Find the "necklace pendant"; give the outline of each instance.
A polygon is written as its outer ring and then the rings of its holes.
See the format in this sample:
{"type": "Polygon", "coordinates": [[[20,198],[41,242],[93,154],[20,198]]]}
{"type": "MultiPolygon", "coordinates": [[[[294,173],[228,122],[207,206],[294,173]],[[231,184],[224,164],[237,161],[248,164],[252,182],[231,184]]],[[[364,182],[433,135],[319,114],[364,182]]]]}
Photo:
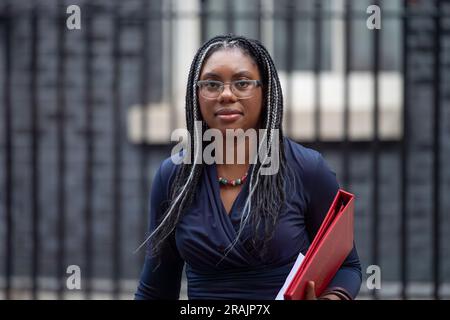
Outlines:
{"type": "Polygon", "coordinates": [[[243,183],[246,179],[247,178],[247,174],[245,174],[242,178],[238,178],[233,180],[229,180],[222,177],[219,177],[218,180],[219,184],[233,186],[237,186],[243,184],[243,183]]]}

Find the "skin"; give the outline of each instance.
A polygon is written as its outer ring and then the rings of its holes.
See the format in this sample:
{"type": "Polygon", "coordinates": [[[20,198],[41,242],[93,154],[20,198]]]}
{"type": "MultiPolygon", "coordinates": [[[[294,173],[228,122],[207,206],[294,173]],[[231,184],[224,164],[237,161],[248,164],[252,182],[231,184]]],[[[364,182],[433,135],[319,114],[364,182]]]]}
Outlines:
{"type": "MultiPolygon", "coordinates": [[[[305,290],[305,300],[317,300],[318,298],[316,297],[315,290],[315,285],[314,281],[309,281],[305,290]]],[[[331,300],[339,300],[342,298],[334,294],[331,293],[321,296],[321,298],[325,298],[331,300]]]]}
{"type": "MultiPolygon", "coordinates": [[[[262,87],[256,87],[253,97],[246,99],[238,99],[231,90],[230,86],[225,85],[224,91],[217,99],[213,100],[204,98],[199,94],[200,110],[203,118],[210,128],[220,129],[225,138],[225,129],[240,129],[247,130],[251,128],[259,128],[259,123],[262,110],[262,87]],[[217,113],[224,109],[234,110],[237,114],[229,115],[222,115],[217,113]]],[[[204,63],[200,76],[200,80],[218,80],[225,82],[244,79],[255,80],[261,80],[260,72],[255,62],[247,55],[237,48],[225,49],[214,52],[204,63]]],[[[243,177],[248,170],[250,161],[249,148],[246,148],[246,158],[244,164],[217,164],[217,171],[219,175],[228,179],[235,179],[243,177]]],[[[222,186],[220,190],[222,202],[227,213],[229,213],[232,206],[242,187],[243,186],[222,186]]],[[[227,146],[224,142],[223,156],[226,160],[227,146]]],[[[239,146],[237,140],[234,145],[235,151],[239,146]]]]}
{"type": "MultiPolygon", "coordinates": [[[[207,99],[198,94],[200,109],[203,119],[207,124],[211,128],[219,129],[225,137],[225,129],[243,129],[244,131],[251,128],[258,129],[260,126],[260,120],[262,111],[263,91],[261,87],[256,88],[253,97],[246,99],[238,99],[231,90],[230,86],[225,85],[224,91],[215,99],[207,99]],[[225,109],[232,110],[237,113],[230,115],[221,115],[220,111],[225,109]]],[[[227,48],[215,52],[205,61],[200,74],[200,80],[218,80],[224,82],[229,82],[233,80],[247,79],[254,80],[261,80],[260,72],[257,65],[251,57],[246,54],[239,48],[227,48]]],[[[234,179],[241,178],[249,169],[250,158],[248,144],[246,145],[246,160],[244,164],[217,164],[217,169],[218,175],[230,179],[234,179]]],[[[235,200],[242,188],[242,185],[238,186],[221,186],[220,191],[221,200],[228,215],[235,200]]],[[[314,282],[308,282],[305,294],[305,299],[310,300],[317,300],[314,289],[314,282]]],[[[340,298],[332,293],[325,296],[333,300],[339,300],[340,298]]],[[[225,160],[227,150],[225,144],[222,153],[225,160]]],[[[234,147],[236,151],[238,146],[236,141],[234,147]]]]}

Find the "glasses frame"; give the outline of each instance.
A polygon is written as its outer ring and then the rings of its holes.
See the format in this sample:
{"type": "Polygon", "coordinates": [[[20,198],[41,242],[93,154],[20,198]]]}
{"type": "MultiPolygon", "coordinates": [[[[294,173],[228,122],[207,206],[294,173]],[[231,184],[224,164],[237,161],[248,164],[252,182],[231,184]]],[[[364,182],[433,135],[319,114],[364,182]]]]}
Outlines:
{"type": "Polygon", "coordinates": [[[244,81],[253,83],[256,89],[256,87],[262,87],[262,83],[260,80],[246,79],[239,79],[241,80],[236,80],[232,81],[224,82],[217,80],[198,80],[196,84],[199,89],[199,93],[203,98],[211,100],[217,99],[223,92],[225,88],[225,85],[230,85],[230,89],[233,94],[239,99],[248,99],[253,97],[253,94],[247,97],[240,97],[234,92],[232,84],[238,82],[244,81]],[[202,84],[211,83],[211,82],[215,83],[219,83],[221,84],[220,89],[218,92],[217,96],[213,98],[211,97],[207,97],[202,94],[200,89],[202,84]]]}

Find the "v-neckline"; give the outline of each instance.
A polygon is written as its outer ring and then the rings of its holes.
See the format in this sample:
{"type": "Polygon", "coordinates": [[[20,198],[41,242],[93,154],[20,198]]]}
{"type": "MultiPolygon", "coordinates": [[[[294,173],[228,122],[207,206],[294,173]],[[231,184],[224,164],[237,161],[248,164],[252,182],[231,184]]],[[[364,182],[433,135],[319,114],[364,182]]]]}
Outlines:
{"type": "Polygon", "coordinates": [[[241,188],[239,192],[234,199],[229,212],[227,212],[223,201],[221,195],[220,185],[219,184],[218,192],[220,199],[221,205],[224,212],[230,217],[233,212],[235,205],[235,204],[238,200],[239,196],[240,195],[243,188],[243,185],[241,188]]]}
{"type": "MultiPolygon", "coordinates": [[[[217,173],[216,164],[210,164],[207,169],[207,174],[210,182],[207,188],[211,188],[212,196],[210,200],[211,204],[217,208],[218,219],[223,223],[224,230],[227,235],[230,244],[236,240],[240,226],[241,216],[238,215],[239,211],[237,209],[244,199],[245,196],[248,192],[250,179],[246,179],[241,190],[232,204],[229,214],[226,211],[220,195],[220,189],[217,173]]],[[[236,243],[235,250],[252,265],[261,262],[250,253],[250,249],[244,245],[243,241],[246,237],[244,232],[236,243]]],[[[249,171],[250,173],[254,165],[250,165],[249,171]]]]}
{"type": "MultiPolygon", "coordinates": [[[[220,192],[220,185],[218,181],[218,178],[217,167],[215,163],[210,166],[212,166],[212,170],[213,188],[216,196],[220,204],[220,209],[222,212],[224,214],[231,220],[233,214],[235,210],[235,207],[242,196],[242,195],[247,187],[248,181],[250,179],[246,179],[242,185],[242,187],[238,194],[234,200],[231,207],[230,206],[230,210],[228,213],[227,211],[222,200],[220,192]]],[[[253,165],[250,165],[249,170],[250,171],[252,166],[253,165]]]]}

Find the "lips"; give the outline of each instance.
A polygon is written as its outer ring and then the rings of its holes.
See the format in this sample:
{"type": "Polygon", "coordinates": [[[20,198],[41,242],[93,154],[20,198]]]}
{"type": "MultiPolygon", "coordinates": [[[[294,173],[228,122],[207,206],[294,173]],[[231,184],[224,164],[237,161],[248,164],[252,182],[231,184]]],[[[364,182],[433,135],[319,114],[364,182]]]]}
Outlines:
{"type": "Polygon", "coordinates": [[[244,114],[240,111],[236,109],[233,109],[227,108],[225,109],[221,109],[217,111],[215,115],[217,116],[224,115],[240,115],[244,114]]]}
{"type": "Polygon", "coordinates": [[[228,122],[228,123],[233,122],[237,120],[243,116],[243,114],[240,110],[228,108],[223,108],[225,109],[219,109],[215,114],[221,121],[228,122]]]}

